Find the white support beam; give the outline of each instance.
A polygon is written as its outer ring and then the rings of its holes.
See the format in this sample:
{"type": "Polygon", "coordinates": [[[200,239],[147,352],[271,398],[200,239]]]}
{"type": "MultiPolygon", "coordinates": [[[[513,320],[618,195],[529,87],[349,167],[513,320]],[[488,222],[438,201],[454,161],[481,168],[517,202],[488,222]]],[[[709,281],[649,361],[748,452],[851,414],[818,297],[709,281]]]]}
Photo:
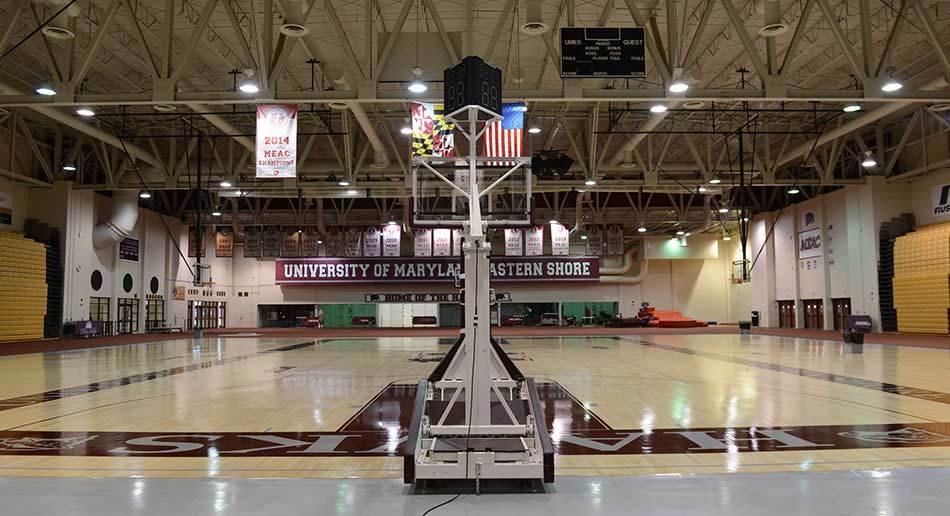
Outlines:
{"type": "Polygon", "coordinates": [[[858,60],[853,48],[852,44],[848,39],[838,22],[838,18],[832,9],[827,0],[816,0],[825,20],[840,48],[838,50],[844,55],[856,77],[862,82],[867,79],[867,75],[858,60]]]}
{"type": "Polygon", "coordinates": [[[183,55],[181,57],[181,61],[175,68],[172,74],[172,82],[177,83],[181,78],[198,43],[201,39],[213,13],[218,0],[206,0],[205,4],[198,21],[191,31],[191,38],[186,45],[183,55]]]}
{"type": "Polygon", "coordinates": [[[120,0],[113,0],[113,1],[103,20],[100,21],[96,32],[93,36],[82,59],[80,60],[78,68],[74,72],[71,78],[71,82],[76,85],[82,82],[98,52],[105,35],[110,31],[112,23],[121,5],[120,0]]]}

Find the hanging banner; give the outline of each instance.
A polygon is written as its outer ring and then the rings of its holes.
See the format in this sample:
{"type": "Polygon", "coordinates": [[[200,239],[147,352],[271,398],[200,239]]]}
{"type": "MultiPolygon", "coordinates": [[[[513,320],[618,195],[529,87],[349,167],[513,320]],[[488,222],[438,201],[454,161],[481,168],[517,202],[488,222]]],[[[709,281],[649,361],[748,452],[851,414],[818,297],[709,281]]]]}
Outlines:
{"type": "Polygon", "coordinates": [[[553,223],[549,225],[551,229],[551,241],[552,255],[556,256],[569,254],[569,230],[563,225],[559,223],[553,223]]]}
{"type": "Polygon", "coordinates": [[[344,238],[343,231],[337,227],[333,227],[329,231],[326,256],[344,256],[344,238]]]}
{"type": "MultiPolygon", "coordinates": [[[[316,258],[278,259],[276,263],[275,278],[277,284],[332,284],[378,282],[452,282],[461,271],[461,262],[453,257],[428,257],[423,259],[413,258],[316,258]]],[[[595,257],[570,257],[566,258],[552,257],[495,257],[490,260],[490,272],[492,281],[590,281],[599,279],[599,259],[595,257]]]]}
{"type": "Polygon", "coordinates": [[[602,254],[603,244],[603,233],[600,225],[592,225],[587,227],[586,254],[590,256],[599,256],[602,254]]]}
{"type": "Polygon", "coordinates": [[[523,252],[522,248],[523,244],[523,231],[520,229],[504,229],[505,239],[505,256],[522,256],[523,252]]]}
{"type": "Polygon", "coordinates": [[[428,229],[416,229],[414,236],[414,256],[427,257],[432,255],[432,230],[428,229]]]}
{"type": "Polygon", "coordinates": [[[383,229],[383,256],[388,257],[398,257],[401,253],[401,226],[397,225],[386,225],[383,229]]]}
{"type": "Polygon", "coordinates": [[[281,257],[295,257],[299,256],[299,240],[300,234],[298,228],[295,226],[286,226],[282,228],[281,235],[280,253],[281,257]]]}
{"type": "Polygon", "coordinates": [[[451,254],[452,237],[450,229],[440,228],[438,229],[434,229],[432,234],[433,246],[433,256],[450,256],[451,254]]]}
{"type": "Polygon", "coordinates": [[[0,191],[0,224],[8,225],[12,225],[13,205],[13,196],[11,192],[5,191],[0,191]]]}
{"type": "MultiPolygon", "coordinates": [[[[197,257],[198,245],[196,227],[194,226],[190,226],[188,236],[188,257],[197,257]]],[[[207,240],[207,235],[203,227],[201,243],[201,256],[206,258],[207,240]]]]}
{"type": "Polygon", "coordinates": [[[279,226],[264,226],[262,233],[262,242],[261,257],[276,257],[280,255],[281,234],[279,226]]]}
{"type": "Polygon", "coordinates": [[[262,104],[257,106],[256,159],[256,178],[293,178],[296,174],[297,146],[297,105],[283,104],[262,104]]]}
{"type": "Polygon", "coordinates": [[[350,257],[357,257],[361,255],[361,229],[357,227],[347,227],[344,234],[345,250],[345,256],[350,257]]]}
{"type": "Polygon", "coordinates": [[[455,256],[461,256],[462,232],[461,230],[452,230],[453,242],[453,247],[452,254],[455,256]]]}
{"type": "Polygon", "coordinates": [[[319,247],[320,235],[316,227],[312,226],[306,226],[300,235],[299,256],[304,257],[319,257],[319,247]]]}
{"type": "Polygon", "coordinates": [[[261,257],[262,252],[261,243],[261,230],[260,226],[245,226],[244,229],[245,236],[244,241],[244,258],[256,258],[261,257]]]}
{"type": "Polygon", "coordinates": [[[526,256],[539,256],[543,254],[543,226],[539,225],[526,230],[525,253],[526,256]]]}
{"type": "Polygon", "coordinates": [[[118,247],[119,259],[134,262],[139,262],[139,240],[134,238],[126,238],[121,241],[120,242],[118,247]]]}
{"type": "Polygon", "coordinates": [[[381,234],[378,226],[368,226],[363,233],[363,255],[369,257],[377,257],[381,255],[380,239],[381,234]]]}
{"type": "Polygon", "coordinates": [[[798,248],[799,251],[798,256],[800,260],[821,257],[822,255],[821,228],[817,228],[798,233],[798,239],[799,243],[798,248]]]}
{"type": "Polygon", "coordinates": [[[622,255],[624,251],[623,234],[623,226],[615,224],[607,227],[607,255],[622,255]]]}
{"type": "Polygon", "coordinates": [[[443,104],[411,103],[412,129],[412,157],[421,156],[447,157],[454,155],[454,125],[444,118],[443,104]]]}
{"type": "Polygon", "coordinates": [[[215,234],[215,256],[221,258],[229,258],[233,257],[234,239],[233,229],[230,227],[219,227],[215,234]]]}

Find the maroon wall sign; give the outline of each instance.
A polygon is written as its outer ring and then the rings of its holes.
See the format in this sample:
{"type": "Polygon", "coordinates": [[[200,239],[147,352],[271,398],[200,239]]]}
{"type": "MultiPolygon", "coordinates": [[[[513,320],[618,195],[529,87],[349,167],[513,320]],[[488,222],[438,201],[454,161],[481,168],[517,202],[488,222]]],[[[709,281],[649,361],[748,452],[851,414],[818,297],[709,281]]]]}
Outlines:
{"type": "MultiPolygon", "coordinates": [[[[307,284],[327,284],[381,282],[452,282],[461,269],[459,258],[442,257],[408,258],[355,258],[305,258],[276,260],[276,283],[282,285],[307,284]]],[[[594,257],[491,257],[491,271],[493,281],[590,281],[599,279],[599,259],[594,257]]]]}

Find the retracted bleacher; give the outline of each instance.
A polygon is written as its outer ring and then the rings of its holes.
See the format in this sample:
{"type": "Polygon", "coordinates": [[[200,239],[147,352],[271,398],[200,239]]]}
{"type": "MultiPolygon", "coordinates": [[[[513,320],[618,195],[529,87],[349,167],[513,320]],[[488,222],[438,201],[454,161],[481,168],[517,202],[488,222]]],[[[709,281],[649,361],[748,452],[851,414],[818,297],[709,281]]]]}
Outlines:
{"type": "Polygon", "coordinates": [[[44,337],[44,319],[47,309],[46,254],[45,246],[16,232],[0,230],[0,342],[40,339],[44,337]]]}

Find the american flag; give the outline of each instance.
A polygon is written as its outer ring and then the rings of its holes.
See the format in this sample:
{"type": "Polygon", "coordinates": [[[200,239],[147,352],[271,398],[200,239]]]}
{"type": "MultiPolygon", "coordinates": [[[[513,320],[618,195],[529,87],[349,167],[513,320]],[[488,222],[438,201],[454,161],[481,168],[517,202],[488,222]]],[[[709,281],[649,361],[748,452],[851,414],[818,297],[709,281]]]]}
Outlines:
{"type": "MultiPolygon", "coordinates": [[[[491,122],[484,134],[485,157],[522,157],[524,126],[525,103],[518,103],[506,103],[502,105],[502,120],[491,122]]],[[[509,165],[512,163],[490,162],[489,166],[509,165]]]]}

